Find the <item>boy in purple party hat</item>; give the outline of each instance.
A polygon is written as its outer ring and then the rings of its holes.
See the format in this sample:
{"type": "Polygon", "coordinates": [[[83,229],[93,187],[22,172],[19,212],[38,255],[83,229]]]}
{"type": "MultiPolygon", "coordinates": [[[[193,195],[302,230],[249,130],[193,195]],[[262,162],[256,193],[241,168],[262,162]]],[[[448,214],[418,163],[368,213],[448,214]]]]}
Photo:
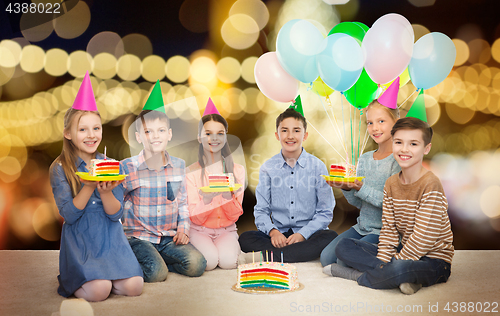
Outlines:
{"type": "Polygon", "coordinates": [[[138,142],[144,145],[144,149],[137,155],[120,162],[124,172],[129,175],[123,184],[125,199],[125,210],[123,218],[124,231],[144,273],[145,282],[159,282],[165,280],[169,271],[189,276],[196,277],[202,275],[206,266],[206,261],[202,254],[189,242],[189,232],[190,226],[185,176],[185,163],[182,159],[169,155],[166,149],[168,143],[172,137],[172,130],[165,110],[159,81],[157,81],[151,92],[145,105],[135,122],[136,130],[135,136],[138,142]]]}

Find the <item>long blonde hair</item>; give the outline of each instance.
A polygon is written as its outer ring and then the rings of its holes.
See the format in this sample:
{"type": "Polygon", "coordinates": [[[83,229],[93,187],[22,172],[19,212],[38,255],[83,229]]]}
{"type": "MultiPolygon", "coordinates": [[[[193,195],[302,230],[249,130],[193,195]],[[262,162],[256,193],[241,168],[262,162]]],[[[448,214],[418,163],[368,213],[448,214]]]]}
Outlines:
{"type": "MultiPolygon", "coordinates": [[[[72,141],[63,136],[63,147],[61,153],[50,166],[50,174],[52,174],[54,168],[57,164],[61,165],[66,178],[70,186],[73,198],[77,195],[81,188],[81,185],[78,177],[76,174],[77,170],[76,163],[78,156],[76,147],[72,141]]],[[[97,114],[100,119],[100,114],[96,111],[88,111],[76,110],[70,107],[65,114],[64,119],[64,134],[71,131],[75,119],[77,116],[76,124],[78,125],[80,120],[83,115],[90,113],[97,114]]]]}

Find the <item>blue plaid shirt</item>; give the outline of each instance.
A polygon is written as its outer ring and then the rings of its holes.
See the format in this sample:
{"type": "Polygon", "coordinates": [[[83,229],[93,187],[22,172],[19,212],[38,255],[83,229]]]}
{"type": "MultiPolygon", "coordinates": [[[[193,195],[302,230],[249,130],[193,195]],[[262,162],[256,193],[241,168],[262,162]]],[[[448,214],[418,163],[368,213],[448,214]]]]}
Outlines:
{"type": "Polygon", "coordinates": [[[260,169],[259,176],[259,181],[256,191],[257,204],[254,208],[255,223],[258,229],[268,235],[272,229],[276,229],[283,233],[291,228],[294,233],[299,233],[306,239],[319,230],[327,229],[333,218],[333,211],[335,203],[332,189],[321,176],[329,174],[323,162],[303,149],[294,167],[289,166],[280,152],[265,162],[260,169]]]}
{"type": "Polygon", "coordinates": [[[162,236],[174,236],[178,231],[188,235],[190,226],[185,177],[185,164],[184,160],[165,154],[167,164],[158,171],[149,168],[145,162],[144,150],[139,155],[123,160],[121,166],[124,173],[128,175],[123,183],[125,203],[124,207],[123,224],[126,236],[131,236],[158,244],[162,236]]]}

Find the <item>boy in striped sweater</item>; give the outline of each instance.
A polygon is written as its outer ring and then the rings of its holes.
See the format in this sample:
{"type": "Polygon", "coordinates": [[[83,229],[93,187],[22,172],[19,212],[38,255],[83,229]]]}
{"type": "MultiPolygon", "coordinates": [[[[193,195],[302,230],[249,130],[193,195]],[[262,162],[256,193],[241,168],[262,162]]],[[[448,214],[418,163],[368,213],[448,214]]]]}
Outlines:
{"type": "Polygon", "coordinates": [[[357,281],[361,285],[377,289],[399,288],[405,294],[412,294],[423,287],[447,281],[451,272],[451,264],[454,252],[453,237],[447,211],[448,205],[440,180],[431,172],[422,167],[423,158],[431,149],[432,128],[425,122],[413,117],[407,117],[397,121],[391,131],[393,139],[393,155],[403,171],[390,177],[385,183],[384,192],[382,221],[383,225],[378,246],[358,240],[346,239],[339,242],[336,251],[337,257],[349,267],[336,264],[326,266],[323,271],[327,274],[357,281]]]}

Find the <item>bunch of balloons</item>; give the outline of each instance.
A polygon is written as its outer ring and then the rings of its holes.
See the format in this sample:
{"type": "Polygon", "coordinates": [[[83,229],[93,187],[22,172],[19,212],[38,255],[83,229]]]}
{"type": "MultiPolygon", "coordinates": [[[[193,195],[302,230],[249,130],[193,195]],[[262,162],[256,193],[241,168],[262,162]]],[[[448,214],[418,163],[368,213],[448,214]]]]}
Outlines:
{"type": "Polygon", "coordinates": [[[255,74],[256,82],[261,92],[269,98],[281,102],[291,102],[297,97],[300,82],[311,84],[313,91],[323,96],[331,94],[334,90],[342,92],[350,103],[357,108],[364,108],[376,97],[379,86],[387,86],[399,76],[401,86],[411,80],[418,89],[428,89],[438,84],[446,78],[452,69],[456,56],[455,46],[449,37],[441,33],[435,32],[426,34],[415,43],[413,28],[407,19],[402,15],[391,13],[378,18],[370,29],[361,22],[343,22],[335,26],[326,37],[309,21],[297,19],[287,22],[278,33],[276,52],[268,52],[260,57],[255,66],[255,74]]]}

